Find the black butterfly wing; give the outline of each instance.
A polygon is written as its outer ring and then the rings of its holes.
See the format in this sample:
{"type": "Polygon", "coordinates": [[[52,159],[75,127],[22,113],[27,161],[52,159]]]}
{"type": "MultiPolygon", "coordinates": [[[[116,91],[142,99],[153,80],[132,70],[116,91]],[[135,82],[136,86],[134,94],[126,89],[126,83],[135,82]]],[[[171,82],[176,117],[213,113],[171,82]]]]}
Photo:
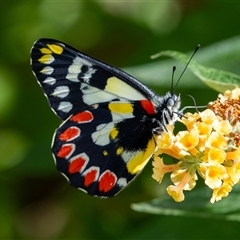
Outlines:
{"type": "Polygon", "coordinates": [[[113,196],[128,184],[142,169],[155,150],[155,143],[152,133],[153,123],[152,118],[155,113],[155,105],[151,100],[157,95],[128,74],[120,70],[103,63],[59,41],[48,39],[40,39],[34,45],[31,52],[32,69],[52,109],[61,120],[66,120],[55,132],[52,145],[52,150],[58,170],[69,180],[70,184],[94,196],[109,197],[113,196]]]}

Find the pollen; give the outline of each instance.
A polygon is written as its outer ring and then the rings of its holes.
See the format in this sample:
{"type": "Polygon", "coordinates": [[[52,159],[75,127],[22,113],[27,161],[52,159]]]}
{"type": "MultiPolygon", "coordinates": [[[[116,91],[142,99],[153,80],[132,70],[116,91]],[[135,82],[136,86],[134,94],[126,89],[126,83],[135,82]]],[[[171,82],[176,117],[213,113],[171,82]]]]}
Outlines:
{"type": "Polygon", "coordinates": [[[235,99],[230,99],[227,97],[220,94],[218,99],[217,100],[213,102],[208,104],[208,109],[210,109],[218,116],[225,120],[229,120],[232,124],[235,124],[240,121],[240,95],[237,99],[235,95],[234,94],[235,99]]]}

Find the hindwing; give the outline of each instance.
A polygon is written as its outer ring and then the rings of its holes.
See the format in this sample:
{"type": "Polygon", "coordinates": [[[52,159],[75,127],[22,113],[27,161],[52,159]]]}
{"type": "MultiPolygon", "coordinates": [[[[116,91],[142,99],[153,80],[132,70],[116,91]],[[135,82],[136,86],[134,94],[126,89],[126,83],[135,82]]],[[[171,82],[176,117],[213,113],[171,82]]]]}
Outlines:
{"type": "Polygon", "coordinates": [[[83,190],[93,196],[109,197],[113,196],[128,184],[143,168],[155,150],[155,144],[150,129],[146,129],[144,123],[136,125],[136,121],[141,121],[135,117],[127,117],[116,115],[100,104],[97,108],[89,108],[72,116],[68,119],[56,130],[52,145],[52,149],[58,170],[63,173],[72,185],[83,190]]]}

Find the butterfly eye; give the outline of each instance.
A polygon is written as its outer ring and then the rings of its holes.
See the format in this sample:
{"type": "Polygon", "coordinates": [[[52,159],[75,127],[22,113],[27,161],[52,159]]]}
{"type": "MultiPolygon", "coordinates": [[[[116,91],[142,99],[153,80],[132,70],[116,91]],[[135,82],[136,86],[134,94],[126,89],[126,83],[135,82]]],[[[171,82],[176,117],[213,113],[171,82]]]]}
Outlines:
{"type": "Polygon", "coordinates": [[[174,106],[175,102],[172,98],[169,98],[167,101],[167,107],[171,107],[174,106]]]}

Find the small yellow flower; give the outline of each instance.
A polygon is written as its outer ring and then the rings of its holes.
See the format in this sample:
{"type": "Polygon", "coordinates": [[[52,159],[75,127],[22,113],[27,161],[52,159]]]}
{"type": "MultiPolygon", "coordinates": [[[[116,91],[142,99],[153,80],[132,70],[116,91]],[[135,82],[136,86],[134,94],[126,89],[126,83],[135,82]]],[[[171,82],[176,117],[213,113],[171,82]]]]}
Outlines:
{"type": "Polygon", "coordinates": [[[177,169],[179,170],[175,171],[171,174],[171,178],[172,182],[176,185],[181,185],[183,190],[191,190],[195,187],[197,178],[197,176],[195,173],[193,176],[189,173],[188,173],[187,169],[177,169]]]}
{"type": "Polygon", "coordinates": [[[184,156],[185,152],[177,147],[174,143],[176,141],[176,137],[172,134],[174,133],[169,131],[164,133],[160,135],[159,134],[156,140],[157,141],[159,145],[158,144],[158,149],[155,154],[156,155],[158,155],[164,153],[169,155],[177,159],[182,158],[180,157],[184,156]]]}
{"type": "Polygon", "coordinates": [[[227,145],[227,138],[217,132],[215,132],[213,131],[210,135],[208,139],[206,141],[206,147],[210,148],[214,148],[225,149],[227,145]]]}
{"type": "Polygon", "coordinates": [[[201,122],[202,122],[208,125],[211,125],[216,118],[216,116],[213,111],[212,111],[208,109],[200,113],[201,118],[201,122]]]}
{"type": "Polygon", "coordinates": [[[226,158],[226,153],[225,151],[218,148],[210,148],[207,155],[208,162],[211,164],[215,164],[217,163],[222,164],[226,158]]]}
{"type": "Polygon", "coordinates": [[[235,163],[231,166],[230,167],[226,167],[226,170],[228,174],[229,178],[227,180],[231,185],[235,185],[235,184],[239,183],[240,179],[240,162],[237,162],[235,163]]]}
{"type": "Polygon", "coordinates": [[[222,183],[224,184],[220,187],[213,190],[213,192],[212,196],[210,200],[211,203],[215,203],[213,202],[218,201],[220,200],[224,197],[227,197],[229,195],[229,191],[230,193],[232,189],[231,185],[230,185],[226,183],[222,183]]]}
{"type": "Polygon", "coordinates": [[[229,134],[232,130],[232,127],[230,123],[228,122],[230,121],[224,120],[220,121],[217,119],[214,120],[212,125],[215,130],[220,134],[225,135],[229,134]]]}
{"type": "Polygon", "coordinates": [[[177,186],[171,185],[167,187],[167,191],[170,196],[177,202],[180,202],[184,200],[185,198],[184,194],[183,193],[183,188],[181,186],[177,186]]]}
{"type": "Polygon", "coordinates": [[[204,171],[204,176],[203,176],[205,180],[205,184],[210,187],[209,188],[213,189],[218,188],[222,185],[223,179],[227,178],[227,175],[228,177],[225,167],[220,164],[212,165],[208,164],[208,165],[201,164],[201,166],[199,170],[203,173],[204,171]],[[206,169],[203,169],[204,168],[206,169]]]}
{"type": "Polygon", "coordinates": [[[199,113],[193,113],[195,114],[190,113],[186,113],[185,116],[186,117],[184,117],[180,120],[187,128],[187,130],[189,130],[193,128],[193,126],[197,121],[200,117],[199,113]]]}
{"type": "Polygon", "coordinates": [[[184,150],[185,151],[191,150],[192,149],[196,147],[198,143],[199,139],[199,138],[195,131],[189,131],[191,132],[185,131],[181,131],[177,134],[176,138],[177,144],[176,144],[179,148],[184,150]]]}
{"type": "Polygon", "coordinates": [[[153,173],[152,177],[158,182],[161,183],[162,179],[163,179],[165,173],[170,172],[176,171],[180,167],[177,164],[167,165],[164,164],[162,158],[161,158],[157,156],[154,157],[153,166],[153,173]]]}
{"type": "Polygon", "coordinates": [[[183,190],[190,190],[195,187],[197,176],[195,175],[193,176],[190,174],[185,170],[179,170],[177,173],[177,171],[171,175],[171,178],[173,182],[175,185],[170,185],[167,189],[168,194],[177,202],[179,202],[183,201],[185,197],[183,193],[183,190]]]}
{"type": "Polygon", "coordinates": [[[168,127],[168,131],[156,137],[156,142],[158,148],[154,155],[153,170],[153,178],[160,182],[166,172],[171,172],[171,180],[174,184],[167,187],[167,192],[175,201],[179,202],[184,200],[184,190],[191,190],[196,186],[197,174],[204,179],[205,183],[213,192],[210,200],[211,204],[227,196],[231,191],[234,185],[240,182],[240,87],[232,91],[226,91],[224,95],[220,94],[217,100],[209,104],[206,110],[194,114],[186,113],[180,121],[186,126],[186,130],[178,132],[175,136],[173,127],[168,127]],[[178,160],[177,164],[165,165],[163,159],[158,156],[164,153],[170,155],[178,160]]]}
{"type": "Polygon", "coordinates": [[[196,131],[198,132],[196,133],[198,137],[202,140],[206,140],[209,136],[212,130],[212,126],[199,121],[200,122],[196,122],[193,126],[193,129],[196,131]]]}

